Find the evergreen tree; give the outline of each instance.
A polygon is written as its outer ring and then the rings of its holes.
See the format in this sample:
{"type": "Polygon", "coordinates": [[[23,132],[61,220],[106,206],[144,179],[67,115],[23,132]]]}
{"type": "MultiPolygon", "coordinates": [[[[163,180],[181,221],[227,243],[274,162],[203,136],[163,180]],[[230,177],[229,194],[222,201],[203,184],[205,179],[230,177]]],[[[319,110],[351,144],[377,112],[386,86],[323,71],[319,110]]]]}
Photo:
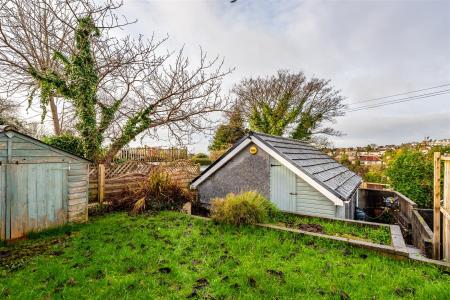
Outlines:
{"type": "Polygon", "coordinates": [[[226,149],[230,147],[247,133],[247,130],[245,129],[241,111],[239,109],[235,109],[229,114],[229,118],[227,123],[219,126],[216,131],[210,146],[209,145],[209,150],[214,151],[222,150],[226,149]]]}

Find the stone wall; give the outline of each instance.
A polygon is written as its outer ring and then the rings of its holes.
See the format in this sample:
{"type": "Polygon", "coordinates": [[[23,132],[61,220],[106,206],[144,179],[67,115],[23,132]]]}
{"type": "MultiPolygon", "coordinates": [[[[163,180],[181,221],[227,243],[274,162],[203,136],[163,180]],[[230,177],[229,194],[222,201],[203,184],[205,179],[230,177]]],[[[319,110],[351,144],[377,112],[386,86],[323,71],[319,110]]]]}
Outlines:
{"type": "Polygon", "coordinates": [[[269,155],[261,149],[258,148],[258,152],[253,155],[249,153],[249,148],[255,144],[250,144],[235,156],[217,171],[200,184],[197,189],[201,203],[209,203],[212,198],[219,197],[223,197],[230,192],[239,193],[244,191],[255,190],[268,198],[270,197],[270,164],[269,155]]]}

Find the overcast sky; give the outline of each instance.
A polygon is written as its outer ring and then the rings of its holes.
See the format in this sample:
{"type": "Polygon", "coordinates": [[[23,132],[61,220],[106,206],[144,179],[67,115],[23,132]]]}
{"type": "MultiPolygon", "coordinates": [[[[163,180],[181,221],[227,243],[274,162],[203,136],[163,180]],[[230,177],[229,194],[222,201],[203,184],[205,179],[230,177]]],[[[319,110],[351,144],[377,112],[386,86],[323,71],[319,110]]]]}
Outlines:
{"type": "MultiPolygon", "coordinates": [[[[279,69],[288,69],[292,71],[304,71],[306,75],[330,79],[336,88],[340,89],[350,104],[369,99],[450,83],[450,1],[349,1],[239,0],[231,4],[229,0],[175,1],[126,0],[123,11],[129,18],[138,18],[138,23],[127,28],[130,33],[139,33],[150,36],[154,32],[157,37],[170,36],[169,47],[175,48],[184,45],[188,55],[198,55],[198,47],[202,46],[210,55],[223,55],[227,67],[235,67],[233,74],[227,77],[224,83],[225,91],[244,77],[272,75],[279,69]]],[[[345,136],[332,138],[334,145],[339,147],[370,144],[394,144],[422,139],[427,136],[434,138],[450,138],[450,94],[350,113],[336,120],[335,128],[344,132],[345,136]]],[[[189,147],[196,151],[206,151],[210,137],[197,137],[195,145],[189,147]]],[[[450,89],[448,85],[437,90],[450,89]]]]}

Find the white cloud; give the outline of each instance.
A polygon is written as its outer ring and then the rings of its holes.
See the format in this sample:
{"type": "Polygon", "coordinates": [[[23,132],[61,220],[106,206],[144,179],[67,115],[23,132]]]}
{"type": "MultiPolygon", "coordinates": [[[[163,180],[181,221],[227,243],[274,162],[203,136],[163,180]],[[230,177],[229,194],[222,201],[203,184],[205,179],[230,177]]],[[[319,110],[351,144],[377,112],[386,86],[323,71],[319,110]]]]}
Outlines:
{"type": "MultiPolygon", "coordinates": [[[[129,31],[150,35],[154,32],[161,36],[170,34],[170,47],[178,47],[185,44],[188,55],[198,54],[199,44],[212,55],[220,54],[225,57],[227,66],[236,67],[236,71],[226,79],[223,87],[228,88],[244,77],[270,74],[281,68],[286,68],[294,71],[303,70],[308,74],[331,79],[334,85],[341,90],[350,103],[365,99],[384,96],[450,82],[450,1],[349,2],[311,1],[238,1],[234,3],[227,1],[133,1],[127,1],[123,11],[127,16],[139,18],[138,24],[131,26],[129,31]]],[[[446,95],[350,114],[338,120],[336,127],[345,132],[346,136],[333,139],[336,145],[366,144],[373,142],[380,144],[420,139],[426,136],[443,138],[450,136],[450,96],[446,95]]],[[[204,138],[193,147],[197,151],[205,151],[209,140],[204,138]]]]}

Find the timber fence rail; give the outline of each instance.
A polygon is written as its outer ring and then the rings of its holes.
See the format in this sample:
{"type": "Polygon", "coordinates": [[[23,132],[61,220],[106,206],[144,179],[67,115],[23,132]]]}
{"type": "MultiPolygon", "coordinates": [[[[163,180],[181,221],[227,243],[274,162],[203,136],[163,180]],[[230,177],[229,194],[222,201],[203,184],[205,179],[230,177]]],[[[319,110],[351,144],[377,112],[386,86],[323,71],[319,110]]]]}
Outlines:
{"type": "Polygon", "coordinates": [[[188,189],[190,181],[200,173],[200,166],[188,160],[179,160],[179,161],[160,163],[149,163],[138,161],[129,161],[119,164],[113,164],[107,167],[103,165],[92,166],[90,170],[89,191],[89,202],[102,202],[121,195],[125,192],[131,191],[138,188],[150,175],[152,171],[160,170],[168,173],[174,182],[188,189]]]}
{"type": "Polygon", "coordinates": [[[117,154],[114,159],[116,161],[126,161],[130,160],[134,161],[151,162],[164,162],[182,160],[188,158],[188,153],[187,148],[170,148],[148,147],[138,147],[136,148],[128,148],[120,150],[117,154]]]}

